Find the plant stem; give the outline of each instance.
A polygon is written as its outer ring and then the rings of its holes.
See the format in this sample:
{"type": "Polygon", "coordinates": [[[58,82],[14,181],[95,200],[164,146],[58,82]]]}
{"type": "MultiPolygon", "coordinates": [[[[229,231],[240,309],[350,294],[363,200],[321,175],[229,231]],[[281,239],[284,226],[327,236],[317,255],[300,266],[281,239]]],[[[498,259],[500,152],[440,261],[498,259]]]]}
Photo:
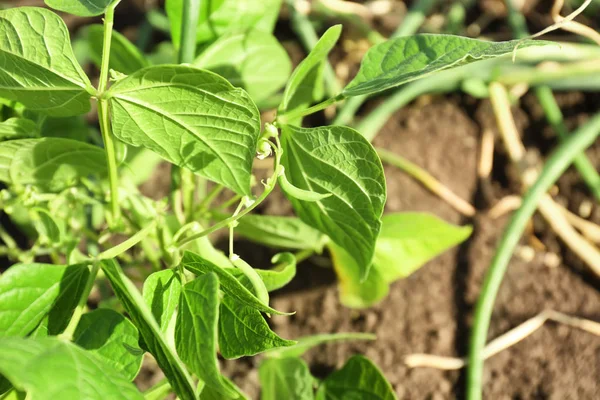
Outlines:
{"type": "Polygon", "coordinates": [[[339,94],[336,96],[328,99],[324,101],[306,109],[294,110],[290,112],[281,115],[277,117],[277,122],[284,123],[284,125],[288,121],[303,117],[314,113],[322,110],[344,99],[346,97],[342,94],[339,94]]]}
{"type": "Polygon", "coordinates": [[[502,238],[485,278],[479,299],[476,305],[469,352],[469,367],[467,377],[467,400],[480,400],[482,396],[482,381],[484,357],[483,352],[487,338],[487,334],[495,300],[501,283],[512,254],[529,220],[535,211],[539,201],[579,154],[592,144],[600,132],[600,114],[597,114],[560,145],[550,157],[538,178],[524,197],[522,205],[512,218],[502,238]]]}
{"type": "Polygon", "coordinates": [[[85,286],[78,303],[69,322],[65,330],[58,336],[69,341],[73,339],[73,335],[87,305],[87,301],[93,287],[96,278],[100,269],[100,266],[98,262],[94,262],[91,268],[90,273],[86,282],[85,286]]]}
{"type": "Polygon", "coordinates": [[[201,212],[207,210],[216,198],[224,189],[225,188],[221,185],[215,185],[210,191],[204,198],[200,204],[199,204],[198,208],[201,212]]]}
{"type": "Polygon", "coordinates": [[[144,228],[136,233],[128,239],[121,243],[97,255],[96,258],[98,260],[109,259],[114,258],[125,252],[145,238],[156,226],[156,219],[144,228]]]}
{"type": "Polygon", "coordinates": [[[98,113],[100,129],[102,136],[107,157],[107,163],[109,176],[110,196],[112,222],[113,226],[118,226],[120,222],[120,209],[118,191],[118,167],[116,158],[115,145],[110,126],[108,104],[104,96],[108,83],[110,52],[114,19],[114,11],[119,1],[116,1],[107,8],[104,18],[104,29],[102,58],[98,90],[98,113]]]}

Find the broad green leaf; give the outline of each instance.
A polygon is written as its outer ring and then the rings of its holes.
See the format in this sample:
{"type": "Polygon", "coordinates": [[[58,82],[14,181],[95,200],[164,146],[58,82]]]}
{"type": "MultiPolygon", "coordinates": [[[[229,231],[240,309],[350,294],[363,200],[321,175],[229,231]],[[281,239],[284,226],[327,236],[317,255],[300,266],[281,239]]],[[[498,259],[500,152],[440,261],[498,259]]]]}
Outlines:
{"type": "Polygon", "coordinates": [[[390,384],[386,379],[378,368],[368,359],[357,354],[348,360],[342,369],[334,372],[325,379],[318,388],[316,399],[319,400],[396,400],[397,398],[390,384]]]}
{"type": "Polygon", "coordinates": [[[89,274],[88,266],[82,265],[67,266],[44,264],[20,264],[12,267],[0,276],[0,337],[13,336],[25,336],[34,330],[48,314],[48,318],[45,330],[57,335],[64,328],[74,309],[76,302],[68,301],[80,294],[89,274]],[[60,304],[64,307],[52,307],[56,304],[60,304]]]}
{"type": "Polygon", "coordinates": [[[236,89],[223,78],[211,72],[186,66],[156,66],[141,70],[115,83],[107,93],[111,110],[113,134],[125,143],[150,149],[169,161],[223,185],[242,195],[250,195],[251,169],[260,130],[260,116],[254,103],[242,89],[236,89]]]}
{"type": "Polygon", "coordinates": [[[0,181],[17,186],[33,185],[50,192],[58,192],[75,185],[82,178],[92,175],[102,176],[106,174],[106,158],[105,153],[101,148],[81,142],[68,139],[56,138],[41,138],[37,139],[22,139],[0,142],[0,181]]]}
{"type": "Polygon", "coordinates": [[[328,54],[333,48],[339,38],[342,29],[342,25],[337,25],[330,28],[326,31],[306,58],[296,67],[291,76],[285,89],[282,101],[278,111],[281,113],[288,112],[298,108],[305,107],[311,103],[320,100],[323,95],[323,71],[328,54]]]}
{"type": "Polygon", "coordinates": [[[37,400],[77,400],[81,399],[92,400],[120,399],[127,400],[142,400],[143,396],[131,382],[96,355],[73,344],[57,338],[13,338],[0,338],[0,373],[5,376],[17,389],[27,392],[29,398],[37,400]]]}
{"type": "Polygon", "coordinates": [[[13,139],[33,137],[39,136],[39,129],[35,122],[31,120],[24,118],[10,118],[0,123],[0,141],[8,139],[13,139]]]}
{"type": "Polygon", "coordinates": [[[138,329],[146,349],[154,356],[160,368],[166,376],[177,395],[183,400],[193,400],[197,398],[194,382],[173,348],[168,344],[150,310],[134,284],[127,278],[119,265],[113,260],[105,260],[101,262],[101,266],[115,293],[135,325],[138,329]]]}
{"type": "Polygon", "coordinates": [[[307,202],[293,198],[289,198],[300,219],[314,228],[329,236],[331,240],[348,252],[356,261],[361,279],[367,278],[375,247],[375,242],[381,228],[381,217],[386,198],[386,185],[381,161],[369,142],[359,133],[350,128],[339,126],[322,127],[306,129],[285,124],[282,129],[283,164],[290,182],[299,188],[332,196],[316,202],[307,202]]]}
{"type": "Polygon", "coordinates": [[[226,296],[222,301],[220,308],[219,329],[218,339],[220,352],[225,359],[233,359],[245,356],[252,356],[274,348],[289,346],[294,345],[295,341],[283,339],[270,329],[262,314],[257,310],[242,303],[234,297],[226,296]]]}
{"type": "Polygon", "coordinates": [[[469,226],[460,227],[449,224],[433,215],[422,213],[396,213],[384,216],[381,232],[376,244],[374,260],[374,268],[377,269],[386,282],[391,282],[409,275],[428,261],[446,250],[466,240],[470,235],[473,229],[469,226]]]}
{"type": "MultiPolygon", "coordinates": [[[[113,31],[111,43],[109,64],[110,68],[122,73],[129,75],[150,65],[138,48],[133,44],[124,36],[117,31],[113,31]]],[[[88,37],[90,56],[93,62],[99,67],[101,66],[102,58],[103,40],[104,26],[95,24],[88,27],[87,33],[88,37]]]]}
{"type": "Polygon", "coordinates": [[[42,236],[51,244],[57,244],[61,243],[62,237],[62,231],[64,230],[64,226],[59,226],[59,221],[55,220],[48,210],[44,209],[40,207],[36,207],[32,209],[32,210],[36,217],[35,221],[38,229],[38,233],[42,236]]]}
{"type": "Polygon", "coordinates": [[[259,376],[261,387],[261,400],[278,400],[282,399],[299,400],[310,400],[314,399],[314,394],[313,385],[315,381],[311,374],[306,362],[299,358],[284,358],[280,359],[266,359],[260,364],[259,371],[259,376]]]}
{"type": "Polygon", "coordinates": [[[150,308],[163,333],[166,332],[170,322],[174,315],[180,298],[181,290],[181,282],[178,274],[174,270],[170,269],[153,273],[144,281],[143,290],[143,297],[146,303],[150,308]]]}
{"type": "Polygon", "coordinates": [[[376,338],[375,334],[349,332],[351,333],[342,333],[320,334],[299,338],[297,344],[286,348],[272,350],[265,354],[269,357],[277,358],[300,357],[303,355],[309,350],[317,346],[327,343],[339,341],[360,340],[375,340],[376,338]]]}
{"type": "Polygon", "coordinates": [[[90,93],[94,93],[91,83],[77,62],[70,45],[68,29],[60,17],[47,9],[30,7],[21,7],[0,11],[0,58],[0,96],[23,103],[28,109],[52,116],[67,116],[83,114],[90,110],[90,93]]]}
{"type": "Polygon", "coordinates": [[[121,314],[109,309],[97,309],[89,313],[83,315],[73,335],[73,340],[76,344],[101,358],[110,368],[131,381],[136,377],[141,367],[144,351],[138,348],[139,334],[137,328],[121,314]]]}
{"type": "Polygon", "coordinates": [[[46,137],[56,137],[80,141],[84,142],[88,142],[90,137],[90,133],[93,129],[87,123],[83,116],[75,116],[71,117],[59,118],[48,117],[44,119],[41,128],[41,136],[46,137]]]}
{"type": "Polygon", "coordinates": [[[166,41],[160,43],[154,48],[152,52],[146,55],[147,60],[153,65],[170,64],[175,64],[177,61],[177,50],[170,41],[166,41]]]}
{"type": "Polygon", "coordinates": [[[177,351],[183,361],[187,364],[191,371],[204,381],[206,385],[218,391],[227,398],[237,398],[238,394],[220,374],[217,358],[218,325],[219,313],[219,280],[216,274],[208,272],[183,286],[175,333],[175,339],[177,351]]]}
{"type": "Polygon", "coordinates": [[[222,37],[202,52],[192,65],[210,70],[226,78],[232,85],[244,88],[255,102],[259,103],[271,96],[285,85],[291,73],[291,62],[286,51],[272,34],[255,30],[246,33],[222,37]]]}
{"type": "Polygon", "coordinates": [[[362,270],[355,260],[349,253],[339,246],[334,243],[329,243],[328,246],[336,274],[338,278],[340,301],[344,306],[352,308],[365,308],[377,303],[386,297],[389,292],[389,284],[383,277],[377,267],[373,266],[365,280],[362,276],[362,270]]]}
{"type": "Polygon", "coordinates": [[[82,17],[90,17],[104,14],[109,5],[116,0],[44,0],[48,6],[56,10],[82,17]]]}
{"type": "MultiPolygon", "coordinates": [[[[296,274],[296,257],[291,253],[278,253],[272,258],[271,262],[278,265],[274,268],[269,270],[263,269],[255,269],[255,270],[263,282],[267,290],[270,291],[278,290],[286,285],[293,279],[296,274]]],[[[253,286],[251,284],[240,269],[235,268],[226,269],[249,289],[253,286]]]]}
{"type": "Polygon", "coordinates": [[[324,235],[317,230],[304,223],[300,219],[293,217],[267,216],[253,214],[249,214],[239,220],[239,225],[235,228],[235,232],[252,241],[266,245],[279,248],[304,250],[311,249],[319,252],[322,250],[325,239],[324,235]]]}
{"type": "Polygon", "coordinates": [[[213,264],[209,261],[191,252],[186,251],[183,256],[181,263],[184,268],[199,276],[210,273],[215,273],[219,278],[222,290],[228,294],[234,297],[244,304],[260,311],[280,315],[289,315],[276,310],[264,304],[229,272],[229,268],[222,268],[213,264]]]}
{"type": "Polygon", "coordinates": [[[395,38],[374,46],[369,50],[363,59],[358,74],[344,89],[342,93],[345,97],[376,93],[425,76],[431,73],[481,60],[497,57],[512,53],[517,45],[521,48],[549,44],[549,42],[528,40],[522,41],[492,42],[450,35],[438,34],[420,34],[395,38]]]}

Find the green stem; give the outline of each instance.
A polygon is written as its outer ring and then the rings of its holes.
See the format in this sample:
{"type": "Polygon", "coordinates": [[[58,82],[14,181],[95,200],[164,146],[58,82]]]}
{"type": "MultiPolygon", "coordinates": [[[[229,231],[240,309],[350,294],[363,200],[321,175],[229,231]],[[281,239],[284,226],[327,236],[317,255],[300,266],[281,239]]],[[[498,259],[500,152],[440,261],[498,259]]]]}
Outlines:
{"type": "Polygon", "coordinates": [[[107,8],[104,18],[104,29],[102,58],[98,90],[98,113],[100,129],[102,136],[107,157],[107,163],[109,176],[110,198],[112,221],[113,226],[118,226],[120,222],[120,208],[118,196],[118,167],[116,157],[115,145],[110,126],[108,105],[107,101],[104,97],[108,83],[110,52],[114,19],[114,11],[119,1],[116,1],[107,8]]]}
{"type": "Polygon", "coordinates": [[[125,252],[145,238],[156,226],[156,219],[144,228],[136,233],[128,239],[121,243],[97,255],[96,258],[97,260],[110,259],[114,258],[125,252]]]}
{"type": "Polygon", "coordinates": [[[73,340],[73,335],[87,305],[87,301],[92,289],[100,268],[99,262],[94,262],[87,280],[83,291],[76,307],[70,320],[69,323],[63,332],[58,336],[67,340],[73,340]]]}
{"type": "Polygon", "coordinates": [[[17,243],[16,242],[8,232],[0,225],[0,238],[5,244],[9,249],[17,249],[18,247],[17,243]]]}
{"type": "Polygon", "coordinates": [[[420,0],[413,3],[413,5],[394,33],[393,32],[392,37],[408,36],[414,34],[424,22],[427,15],[438,1],[439,0],[420,0]]]}
{"type": "Polygon", "coordinates": [[[224,189],[225,188],[221,185],[215,185],[210,191],[204,198],[200,204],[199,204],[198,208],[201,212],[206,210],[210,208],[210,206],[212,203],[216,198],[224,189]]]}
{"type": "Polygon", "coordinates": [[[284,114],[277,117],[277,122],[284,123],[284,125],[288,121],[303,117],[314,113],[322,110],[344,99],[346,97],[342,94],[339,94],[313,106],[306,109],[294,110],[290,112],[284,114]]]}
{"type": "Polygon", "coordinates": [[[171,386],[167,378],[164,378],[156,384],[147,390],[143,394],[145,400],[160,400],[165,398],[171,390],[171,386]]]}
{"type": "Polygon", "coordinates": [[[486,343],[488,330],[495,300],[510,259],[528,222],[535,211],[539,200],[557,180],[579,154],[592,144],[600,132],[600,114],[597,114],[560,145],[550,157],[538,178],[523,198],[522,205],[514,215],[505,231],[485,278],[479,299],[476,306],[471,337],[467,378],[467,400],[480,400],[482,396],[482,381],[484,358],[483,351],[486,343]]]}

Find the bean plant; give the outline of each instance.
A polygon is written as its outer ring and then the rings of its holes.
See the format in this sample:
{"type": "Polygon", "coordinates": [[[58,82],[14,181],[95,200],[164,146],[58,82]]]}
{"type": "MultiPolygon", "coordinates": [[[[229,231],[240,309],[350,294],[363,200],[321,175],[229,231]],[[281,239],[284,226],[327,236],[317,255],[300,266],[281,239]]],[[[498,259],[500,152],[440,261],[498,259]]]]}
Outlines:
{"type": "Polygon", "coordinates": [[[339,278],[341,302],[347,307],[367,307],[384,298],[392,281],[407,276],[427,260],[470,236],[470,227],[454,227],[430,215],[415,213],[384,214],[386,183],[380,157],[362,133],[345,126],[303,127],[303,118],[353,97],[378,93],[443,70],[512,53],[517,48],[546,44],[540,41],[489,42],[455,36],[427,34],[393,38],[369,49],[356,76],[336,95],[326,98],[323,78],[329,54],[342,33],[340,24],[327,29],[304,60],[293,69],[287,53],[272,33],[282,0],[167,0],[166,7],[172,42],[160,45],[154,53],[146,54],[112,28],[118,0],[45,0],[49,8],[82,17],[103,16],[103,25],[89,25],[72,45],[68,29],[59,15],[45,8],[23,7],[0,10],[0,181],[6,186],[0,193],[0,208],[29,244],[20,246],[8,224],[0,225],[0,254],[16,262],[0,276],[0,394],[0,398],[63,399],[163,399],[171,393],[182,399],[225,399],[248,398],[235,383],[220,373],[218,357],[233,359],[263,354],[259,370],[263,399],[309,399],[366,398],[395,399],[394,391],[374,364],[358,354],[322,381],[313,377],[301,356],[309,348],[330,340],[373,339],[371,335],[334,333],[292,340],[278,336],[266,322],[273,315],[290,316],[295,310],[279,310],[270,305],[269,292],[285,287],[295,276],[297,262],[327,249],[339,278]],[[235,252],[234,234],[281,251],[272,258],[273,267],[250,265],[235,252]],[[169,195],[157,200],[143,195],[139,188],[162,160],[171,164],[169,195]],[[147,352],[154,358],[167,379],[142,394],[133,383],[147,352]],[[277,187],[284,192],[296,216],[271,216],[253,213],[277,187]],[[219,230],[229,235],[228,251],[219,251],[208,238],[219,230]],[[97,81],[87,76],[79,61],[88,58],[100,68],[97,81]],[[271,163],[267,177],[257,178],[256,162],[271,163]],[[273,120],[262,121],[260,110],[277,109],[273,120]],[[98,124],[85,120],[96,113],[98,124]]]}

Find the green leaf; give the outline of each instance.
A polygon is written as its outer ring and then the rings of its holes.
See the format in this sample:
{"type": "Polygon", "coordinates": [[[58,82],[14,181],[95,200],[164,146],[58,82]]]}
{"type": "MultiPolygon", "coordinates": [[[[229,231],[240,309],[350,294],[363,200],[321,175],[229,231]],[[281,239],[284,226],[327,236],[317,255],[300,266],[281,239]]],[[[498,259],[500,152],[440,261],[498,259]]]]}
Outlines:
{"type": "Polygon", "coordinates": [[[0,338],[0,373],[8,378],[17,389],[28,392],[28,398],[39,400],[75,400],[79,399],[94,400],[118,399],[129,400],[143,399],[142,395],[132,383],[93,353],[82,349],[74,344],[55,338],[14,338],[0,338]]]}
{"type": "Polygon", "coordinates": [[[184,285],[182,292],[175,333],[175,339],[177,351],[183,361],[187,364],[191,371],[204,381],[206,385],[211,387],[229,398],[237,398],[238,394],[230,385],[228,381],[223,379],[220,373],[216,354],[217,350],[219,309],[219,279],[215,273],[207,273],[184,285]]]}
{"type": "Polygon", "coordinates": [[[39,129],[35,122],[25,118],[10,118],[0,123],[0,141],[8,139],[13,139],[33,137],[39,136],[39,129]]]}
{"type": "Polygon", "coordinates": [[[298,357],[302,356],[309,350],[315,347],[323,344],[337,341],[358,340],[375,340],[376,338],[375,334],[349,332],[351,333],[316,334],[318,335],[307,336],[298,339],[298,343],[290,347],[269,351],[266,355],[269,357],[279,358],[298,357]]]}
{"type": "Polygon", "coordinates": [[[143,297],[146,303],[150,308],[163,333],[167,332],[167,329],[171,320],[175,314],[176,309],[179,302],[181,291],[181,282],[178,274],[173,270],[169,269],[153,273],[144,281],[143,290],[143,297]]]}
{"type": "Polygon", "coordinates": [[[449,224],[433,215],[422,213],[396,213],[384,216],[381,233],[377,241],[374,260],[374,268],[378,270],[386,282],[391,282],[408,276],[428,261],[450,248],[466,240],[470,235],[473,229],[469,226],[460,227],[449,224]]]}
{"type": "Polygon", "coordinates": [[[219,348],[223,357],[227,359],[233,359],[245,356],[252,356],[271,349],[294,345],[295,341],[283,339],[270,329],[262,314],[257,310],[242,303],[234,297],[226,296],[223,300],[220,307],[219,330],[219,348]]]}
{"type": "Polygon", "coordinates": [[[34,330],[48,314],[48,320],[45,329],[57,335],[66,326],[75,306],[76,302],[71,301],[82,291],[89,273],[87,266],[83,265],[64,266],[45,264],[20,264],[12,267],[0,276],[0,337],[13,336],[25,336],[34,330]],[[52,308],[55,304],[59,304],[64,307],[52,308]]]}
{"type": "MultiPolygon", "coordinates": [[[[276,267],[270,270],[260,269],[254,269],[261,279],[268,291],[272,291],[277,290],[285,286],[293,279],[296,274],[296,257],[291,253],[278,253],[273,257],[271,261],[278,264],[276,267]]],[[[230,268],[226,270],[237,278],[245,287],[250,288],[253,286],[240,269],[234,268],[230,268]]]]}
{"type": "Polygon", "coordinates": [[[68,139],[56,138],[40,138],[38,139],[20,139],[0,143],[0,181],[17,186],[33,185],[50,192],[58,192],[70,187],[75,186],[80,179],[92,175],[106,176],[106,158],[105,153],[101,148],[81,142],[68,139]]]}
{"type": "Polygon", "coordinates": [[[101,266],[115,293],[135,325],[138,329],[146,349],[154,356],[160,368],[166,376],[177,395],[183,400],[195,400],[197,397],[194,383],[183,364],[178,357],[175,351],[167,342],[161,332],[160,328],[136,287],[125,275],[120,266],[113,260],[102,260],[101,266]]]}
{"type": "Polygon", "coordinates": [[[128,144],[148,148],[174,164],[190,170],[225,186],[242,195],[250,195],[251,168],[260,132],[260,116],[254,103],[242,89],[236,89],[223,78],[211,72],[185,66],[156,66],[141,70],[115,83],[109,91],[108,96],[111,109],[113,133],[119,139],[128,144]]]}
{"type": "MultiPolygon", "coordinates": [[[[223,400],[223,396],[219,391],[208,386],[204,386],[199,396],[199,400],[223,400]]],[[[236,386],[234,382],[222,375],[223,380],[228,382],[232,389],[235,390],[238,395],[241,399],[247,400],[248,398],[241,390],[240,388],[236,386]]]]}
{"type": "Polygon", "coordinates": [[[127,379],[131,381],[136,377],[141,367],[144,353],[138,346],[139,334],[136,327],[120,313],[109,309],[97,309],[89,313],[83,315],[73,335],[73,341],[81,347],[96,355],[114,370],[127,379]]]}
{"type": "Polygon", "coordinates": [[[512,53],[518,43],[520,48],[549,44],[550,42],[528,40],[522,41],[516,40],[504,42],[492,42],[450,35],[438,34],[419,34],[415,35],[395,38],[374,46],[369,50],[363,59],[358,74],[344,89],[342,93],[345,97],[376,93],[423,77],[431,73],[481,60],[497,57],[512,53]]]}
{"type": "Polygon", "coordinates": [[[298,108],[303,108],[311,103],[321,99],[323,95],[323,71],[328,54],[333,48],[339,38],[342,29],[342,25],[335,25],[326,31],[309,54],[296,68],[293,72],[285,89],[282,101],[279,109],[279,113],[289,112],[298,108]]]}
{"type": "Polygon", "coordinates": [[[61,243],[62,237],[62,233],[63,229],[50,213],[49,211],[40,207],[35,207],[31,210],[35,213],[37,220],[34,221],[37,222],[37,227],[38,233],[42,236],[51,244],[57,244],[61,243]]]}
{"type": "Polygon", "coordinates": [[[47,9],[30,7],[20,7],[0,11],[0,36],[4,39],[0,41],[0,75],[0,96],[23,103],[28,109],[52,116],[67,116],[83,114],[90,110],[90,95],[94,90],[89,80],[77,62],[70,44],[68,29],[60,17],[47,9]]]}
{"type": "Polygon", "coordinates": [[[313,384],[315,381],[311,374],[307,364],[301,358],[285,358],[281,359],[266,359],[260,364],[259,371],[259,376],[261,387],[261,400],[277,400],[281,399],[306,400],[310,400],[314,399],[314,395],[313,384]]]}
{"type": "Polygon", "coordinates": [[[192,65],[210,70],[226,78],[232,85],[244,88],[256,103],[260,102],[270,97],[285,85],[291,73],[291,62],[286,51],[272,34],[255,30],[246,33],[222,37],[202,52],[192,65]]]}
{"type": "MultiPolygon", "coordinates": [[[[135,45],[130,42],[125,36],[116,31],[112,31],[112,37],[110,51],[109,67],[117,71],[129,75],[150,65],[144,56],[135,45]]],[[[87,28],[90,56],[97,67],[101,67],[102,57],[104,27],[95,23],[87,28]]]]}
{"type": "Polygon", "coordinates": [[[278,311],[264,304],[228,271],[230,268],[222,268],[213,264],[209,261],[191,252],[186,251],[183,256],[181,263],[184,268],[199,276],[213,272],[218,276],[221,285],[221,289],[228,294],[234,297],[244,304],[260,311],[280,315],[288,315],[290,314],[278,311]]]}
{"type": "Polygon", "coordinates": [[[338,280],[340,300],[344,306],[352,308],[366,308],[375,304],[385,298],[389,292],[389,285],[375,265],[371,268],[366,279],[361,275],[363,270],[349,253],[339,246],[331,242],[328,245],[333,264],[338,280]]]}
{"type": "Polygon", "coordinates": [[[329,375],[318,388],[316,400],[336,400],[340,399],[355,400],[396,400],[397,398],[390,384],[385,378],[379,369],[368,359],[360,355],[356,355],[349,359],[346,363],[343,368],[329,375]]]}
{"type": "Polygon", "coordinates": [[[90,17],[104,14],[108,6],[115,0],[44,0],[48,6],[56,10],[82,17],[90,17]]]}
{"type": "Polygon", "coordinates": [[[235,229],[235,232],[254,242],[278,248],[305,250],[303,249],[311,249],[319,252],[322,250],[325,239],[324,235],[317,230],[304,223],[300,219],[293,217],[267,216],[255,214],[249,214],[238,220],[239,224],[235,229]]]}
{"type": "Polygon", "coordinates": [[[56,118],[48,117],[44,119],[41,128],[41,136],[46,137],[54,137],[63,138],[85,142],[89,141],[90,131],[94,128],[90,128],[83,116],[72,116],[74,117],[56,118]]]}
{"type": "Polygon", "coordinates": [[[290,182],[297,187],[319,193],[333,195],[316,202],[307,202],[293,198],[289,198],[300,219],[328,236],[354,258],[358,265],[361,279],[367,278],[375,247],[375,242],[381,227],[381,217],[386,198],[386,185],[381,161],[369,142],[359,133],[350,128],[339,126],[321,127],[308,129],[286,125],[282,129],[283,164],[290,182]]]}

